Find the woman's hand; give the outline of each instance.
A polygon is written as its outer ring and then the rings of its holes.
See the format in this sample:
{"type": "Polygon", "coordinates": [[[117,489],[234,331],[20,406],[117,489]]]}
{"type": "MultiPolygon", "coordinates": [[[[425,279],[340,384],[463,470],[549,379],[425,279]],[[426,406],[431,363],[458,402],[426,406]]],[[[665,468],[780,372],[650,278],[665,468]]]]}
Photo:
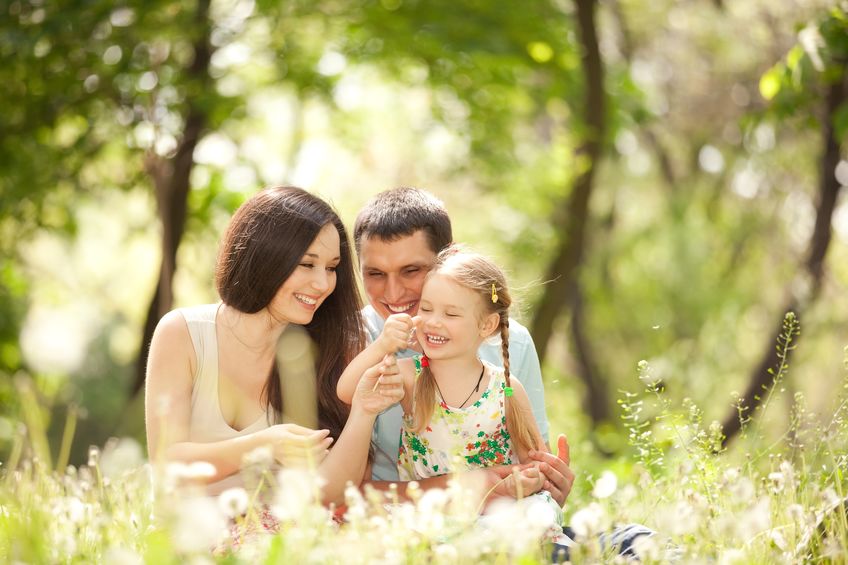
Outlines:
{"type": "Polygon", "coordinates": [[[403,385],[396,358],[392,353],[385,356],[381,363],[367,370],[359,381],[352,400],[352,406],[357,407],[372,415],[377,415],[391,406],[400,402],[404,395],[403,385]]]}
{"type": "Polygon", "coordinates": [[[333,438],[328,436],[329,430],[314,430],[294,424],[279,424],[271,426],[261,432],[264,441],[271,446],[275,460],[281,465],[291,467],[315,467],[321,463],[327,454],[333,438]]]}

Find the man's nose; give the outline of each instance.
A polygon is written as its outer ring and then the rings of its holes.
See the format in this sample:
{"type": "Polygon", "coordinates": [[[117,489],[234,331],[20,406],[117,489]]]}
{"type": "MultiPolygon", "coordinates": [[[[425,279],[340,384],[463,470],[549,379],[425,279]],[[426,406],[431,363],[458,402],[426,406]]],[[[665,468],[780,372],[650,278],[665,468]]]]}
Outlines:
{"type": "Polygon", "coordinates": [[[387,276],[387,280],[385,294],[385,298],[388,302],[392,303],[401,299],[404,293],[404,288],[398,276],[392,274],[387,276]]]}

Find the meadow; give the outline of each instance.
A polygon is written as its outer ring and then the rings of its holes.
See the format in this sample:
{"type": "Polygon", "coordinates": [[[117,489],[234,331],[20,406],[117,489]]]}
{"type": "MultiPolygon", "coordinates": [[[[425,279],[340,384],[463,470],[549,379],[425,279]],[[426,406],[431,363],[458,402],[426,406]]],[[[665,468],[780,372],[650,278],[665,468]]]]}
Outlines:
{"type": "MultiPolygon", "coordinates": [[[[146,462],[143,447],[130,438],[110,440],[103,448],[91,447],[87,466],[67,466],[67,453],[75,428],[74,414],[68,413],[62,445],[50,447],[44,429],[44,415],[30,386],[18,383],[26,419],[19,426],[10,459],[3,464],[0,485],[0,560],[11,563],[467,563],[543,563],[551,561],[550,547],[544,544],[547,514],[535,505],[505,505],[481,524],[477,512],[480,493],[460,477],[445,490],[412,490],[410,501],[400,501],[395,494],[347,488],[345,509],[327,508],[316,502],[320,486],[307,470],[288,469],[272,473],[270,453],[255,453],[245,465],[246,484],[274,486],[260,502],[257,489],[234,488],[216,498],[204,497],[198,485],[210,470],[208,464],[171,464],[156,469],[146,462]],[[278,524],[273,534],[262,526],[270,522],[278,524]]],[[[658,533],[638,539],[634,549],[642,563],[848,563],[848,481],[848,350],[846,346],[842,382],[829,415],[808,412],[801,392],[786,400],[787,364],[779,365],[757,411],[744,421],[741,436],[725,447],[720,426],[703,420],[703,411],[689,399],[677,402],[667,398],[649,363],[641,360],[633,373],[638,393],[622,392],[619,403],[630,446],[626,456],[606,460],[587,442],[573,442],[577,481],[565,507],[566,522],[575,532],[577,545],[571,548],[572,563],[627,562],[601,540],[616,524],[643,523],[658,533]],[[780,419],[772,406],[791,399],[791,417],[780,419]]],[[[791,326],[778,346],[778,354],[793,348],[791,326]]],[[[548,405],[569,403],[560,390],[548,405]]]]}

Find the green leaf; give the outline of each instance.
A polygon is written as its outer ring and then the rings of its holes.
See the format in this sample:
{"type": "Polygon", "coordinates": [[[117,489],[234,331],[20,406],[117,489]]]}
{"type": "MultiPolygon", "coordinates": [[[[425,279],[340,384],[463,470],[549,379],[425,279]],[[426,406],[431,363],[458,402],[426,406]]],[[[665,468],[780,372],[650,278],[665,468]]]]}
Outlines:
{"type": "Polygon", "coordinates": [[[772,100],[779,92],[781,88],[781,77],[783,70],[781,65],[775,65],[761,77],[759,84],[760,93],[763,98],[768,101],[772,100]]]}

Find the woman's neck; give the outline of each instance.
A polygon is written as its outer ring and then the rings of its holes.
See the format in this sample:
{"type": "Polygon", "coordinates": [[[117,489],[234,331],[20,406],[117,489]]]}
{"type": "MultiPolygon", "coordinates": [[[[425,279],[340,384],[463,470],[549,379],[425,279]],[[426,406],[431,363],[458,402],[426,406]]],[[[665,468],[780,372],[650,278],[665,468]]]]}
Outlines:
{"type": "Polygon", "coordinates": [[[223,303],[218,315],[221,322],[221,326],[234,337],[236,341],[246,348],[259,353],[275,350],[280,336],[289,323],[281,322],[274,319],[266,308],[251,314],[241,312],[223,303]]]}

